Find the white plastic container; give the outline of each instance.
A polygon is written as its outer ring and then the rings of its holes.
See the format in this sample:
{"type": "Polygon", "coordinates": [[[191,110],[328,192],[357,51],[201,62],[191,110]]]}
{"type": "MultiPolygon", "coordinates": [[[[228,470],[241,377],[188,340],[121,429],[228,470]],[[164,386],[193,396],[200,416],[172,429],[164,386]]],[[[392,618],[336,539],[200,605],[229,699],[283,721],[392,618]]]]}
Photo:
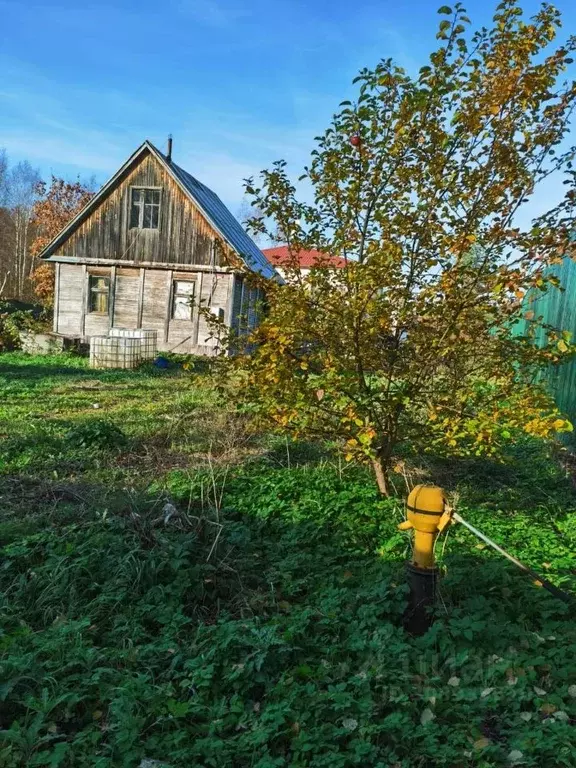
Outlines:
{"type": "Polygon", "coordinates": [[[90,340],[90,368],[105,368],[128,369],[136,368],[142,359],[141,339],[118,337],[92,337],[90,340]]]}
{"type": "Polygon", "coordinates": [[[158,334],[157,330],[143,329],[111,328],[108,335],[112,338],[128,338],[139,339],[141,343],[141,360],[152,360],[156,357],[157,351],[157,340],[158,334]]]}

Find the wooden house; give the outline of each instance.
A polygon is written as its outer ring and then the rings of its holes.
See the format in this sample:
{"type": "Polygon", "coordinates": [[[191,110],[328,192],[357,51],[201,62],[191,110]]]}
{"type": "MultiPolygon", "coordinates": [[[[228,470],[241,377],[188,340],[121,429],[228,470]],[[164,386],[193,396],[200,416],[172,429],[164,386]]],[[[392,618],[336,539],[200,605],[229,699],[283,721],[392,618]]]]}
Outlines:
{"type": "Polygon", "coordinates": [[[297,275],[306,278],[313,268],[336,269],[345,269],[348,263],[343,257],[325,254],[317,250],[306,250],[292,251],[286,244],[263,249],[263,252],[266,258],[274,267],[283,279],[288,280],[294,275],[294,269],[297,275]]]}
{"type": "Polygon", "coordinates": [[[206,318],[200,307],[206,308],[239,332],[255,324],[260,293],[246,278],[246,272],[254,272],[273,280],[282,279],[216,194],[172,161],[170,139],[168,153],[164,154],[148,141],[144,142],[76,217],[68,224],[40,255],[42,259],[55,264],[54,332],[60,336],[83,340],[107,334],[111,327],[157,330],[159,350],[211,355],[215,347],[206,318]]]}

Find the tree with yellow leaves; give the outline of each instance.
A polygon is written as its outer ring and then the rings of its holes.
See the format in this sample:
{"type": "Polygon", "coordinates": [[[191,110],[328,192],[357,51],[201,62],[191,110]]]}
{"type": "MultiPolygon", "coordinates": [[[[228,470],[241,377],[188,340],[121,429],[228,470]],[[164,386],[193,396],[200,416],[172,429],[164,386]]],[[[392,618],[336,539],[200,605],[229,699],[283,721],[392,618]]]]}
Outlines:
{"type": "Polygon", "coordinates": [[[389,493],[388,473],[399,445],[460,455],[497,455],[504,444],[526,434],[545,437],[570,428],[537,378],[542,366],[557,363],[575,350],[568,334],[546,326],[544,343],[539,342],[543,319],[533,316],[524,335],[511,332],[526,312],[524,298],[529,290],[555,290],[546,267],[571,252],[570,231],[576,197],[572,167],[574,149],[564,145],[576,99],[576,84],[566,78],[576,40],[553,45],[561,21],[558,11],[547,4],[529,20],[513,0],[499,4],[491,27],[472,34],[462,4],[441,7],[437,49],[414,78],[388,59],[358,75],[356,100],[343,102],[330,127],[319,140],[303,176],[314,191],[312,203],[300,201],[282,160],[246,186],[260,215],[252,224],[260,231],[282,231],[292,253],[312,248],[347,259],[347,268],[335,270],[320,262],[305,278],[299,274],[296,258],[287,285],[267,286],[267,313],[251,340],[250,354],[235,356],[233,365],[243,380],[243,392],[263,418],[280,430],[298,436],[339,440],[348,460],[371,461],[380,490],[389,493]],[[543,181],[554,175],[568,183],[559,206],[527,224],[522,211],[543,181]]]}

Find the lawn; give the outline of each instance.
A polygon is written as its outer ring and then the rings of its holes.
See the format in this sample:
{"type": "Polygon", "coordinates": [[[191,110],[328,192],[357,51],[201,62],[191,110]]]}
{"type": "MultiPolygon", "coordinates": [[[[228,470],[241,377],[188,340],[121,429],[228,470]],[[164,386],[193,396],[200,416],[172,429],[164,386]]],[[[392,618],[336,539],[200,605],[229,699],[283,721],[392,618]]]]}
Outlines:
{"type": "Polygon", "coordinates": [[[35,358],[15,353],[0,355],[0,766],[137,767],[153,759],[173,767],[257,768],[290,767],[462,768],[502,766],[575,766],[573,733],[576,722],[576,627],[573,610],[544,591],[456,525],[436,547],[443,571],[437,620],[425,637],[411,638],[401,627],[406,598],[402,565],[409,553],[409,535],[397,532],[407,483],[434,478],[456,495],[460,514],[563,589],[576,591],[576,497],[573,484],[552,448],[532,443],[518,446],[503,464],[403,459],[394,478],[399,498],[382,500],[366,471],[339,462],[325,446],[294,444],[249,431],[243,418],[220,406],[218,394],[206,373],[148,367],[135,372],[93,372],[80,357],[35,358]]]}

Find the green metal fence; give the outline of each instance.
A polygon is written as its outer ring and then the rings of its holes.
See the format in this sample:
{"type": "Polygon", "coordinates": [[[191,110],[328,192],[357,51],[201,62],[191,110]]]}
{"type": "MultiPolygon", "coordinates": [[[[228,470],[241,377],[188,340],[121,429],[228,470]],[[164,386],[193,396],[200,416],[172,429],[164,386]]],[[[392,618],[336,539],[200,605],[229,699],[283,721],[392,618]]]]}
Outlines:
{"type": "MultiPolygon", "coordinates": [[[[550,285],[546,292],[538,292],[530,295],[526,303],[527,311],[532,310],[536,316],[542,316],[544,322],[560,330],[572,332],[572,340],[576,339],[576,262],[567,257],[562,263],[551,268],[551,273],[559,279],[561,289],[550,285]]],[[[560,410],[565,413],[576,428],[576,357],[558,366],[550,366],[544,374],[560,410]]],[[[515,331],[520,334],[524,333],[528,326],[529,320],[523,320],[516,326],[515,331]]],[[[544,329],[539,329],[540,340],[544,342],[544,329]]]]}

